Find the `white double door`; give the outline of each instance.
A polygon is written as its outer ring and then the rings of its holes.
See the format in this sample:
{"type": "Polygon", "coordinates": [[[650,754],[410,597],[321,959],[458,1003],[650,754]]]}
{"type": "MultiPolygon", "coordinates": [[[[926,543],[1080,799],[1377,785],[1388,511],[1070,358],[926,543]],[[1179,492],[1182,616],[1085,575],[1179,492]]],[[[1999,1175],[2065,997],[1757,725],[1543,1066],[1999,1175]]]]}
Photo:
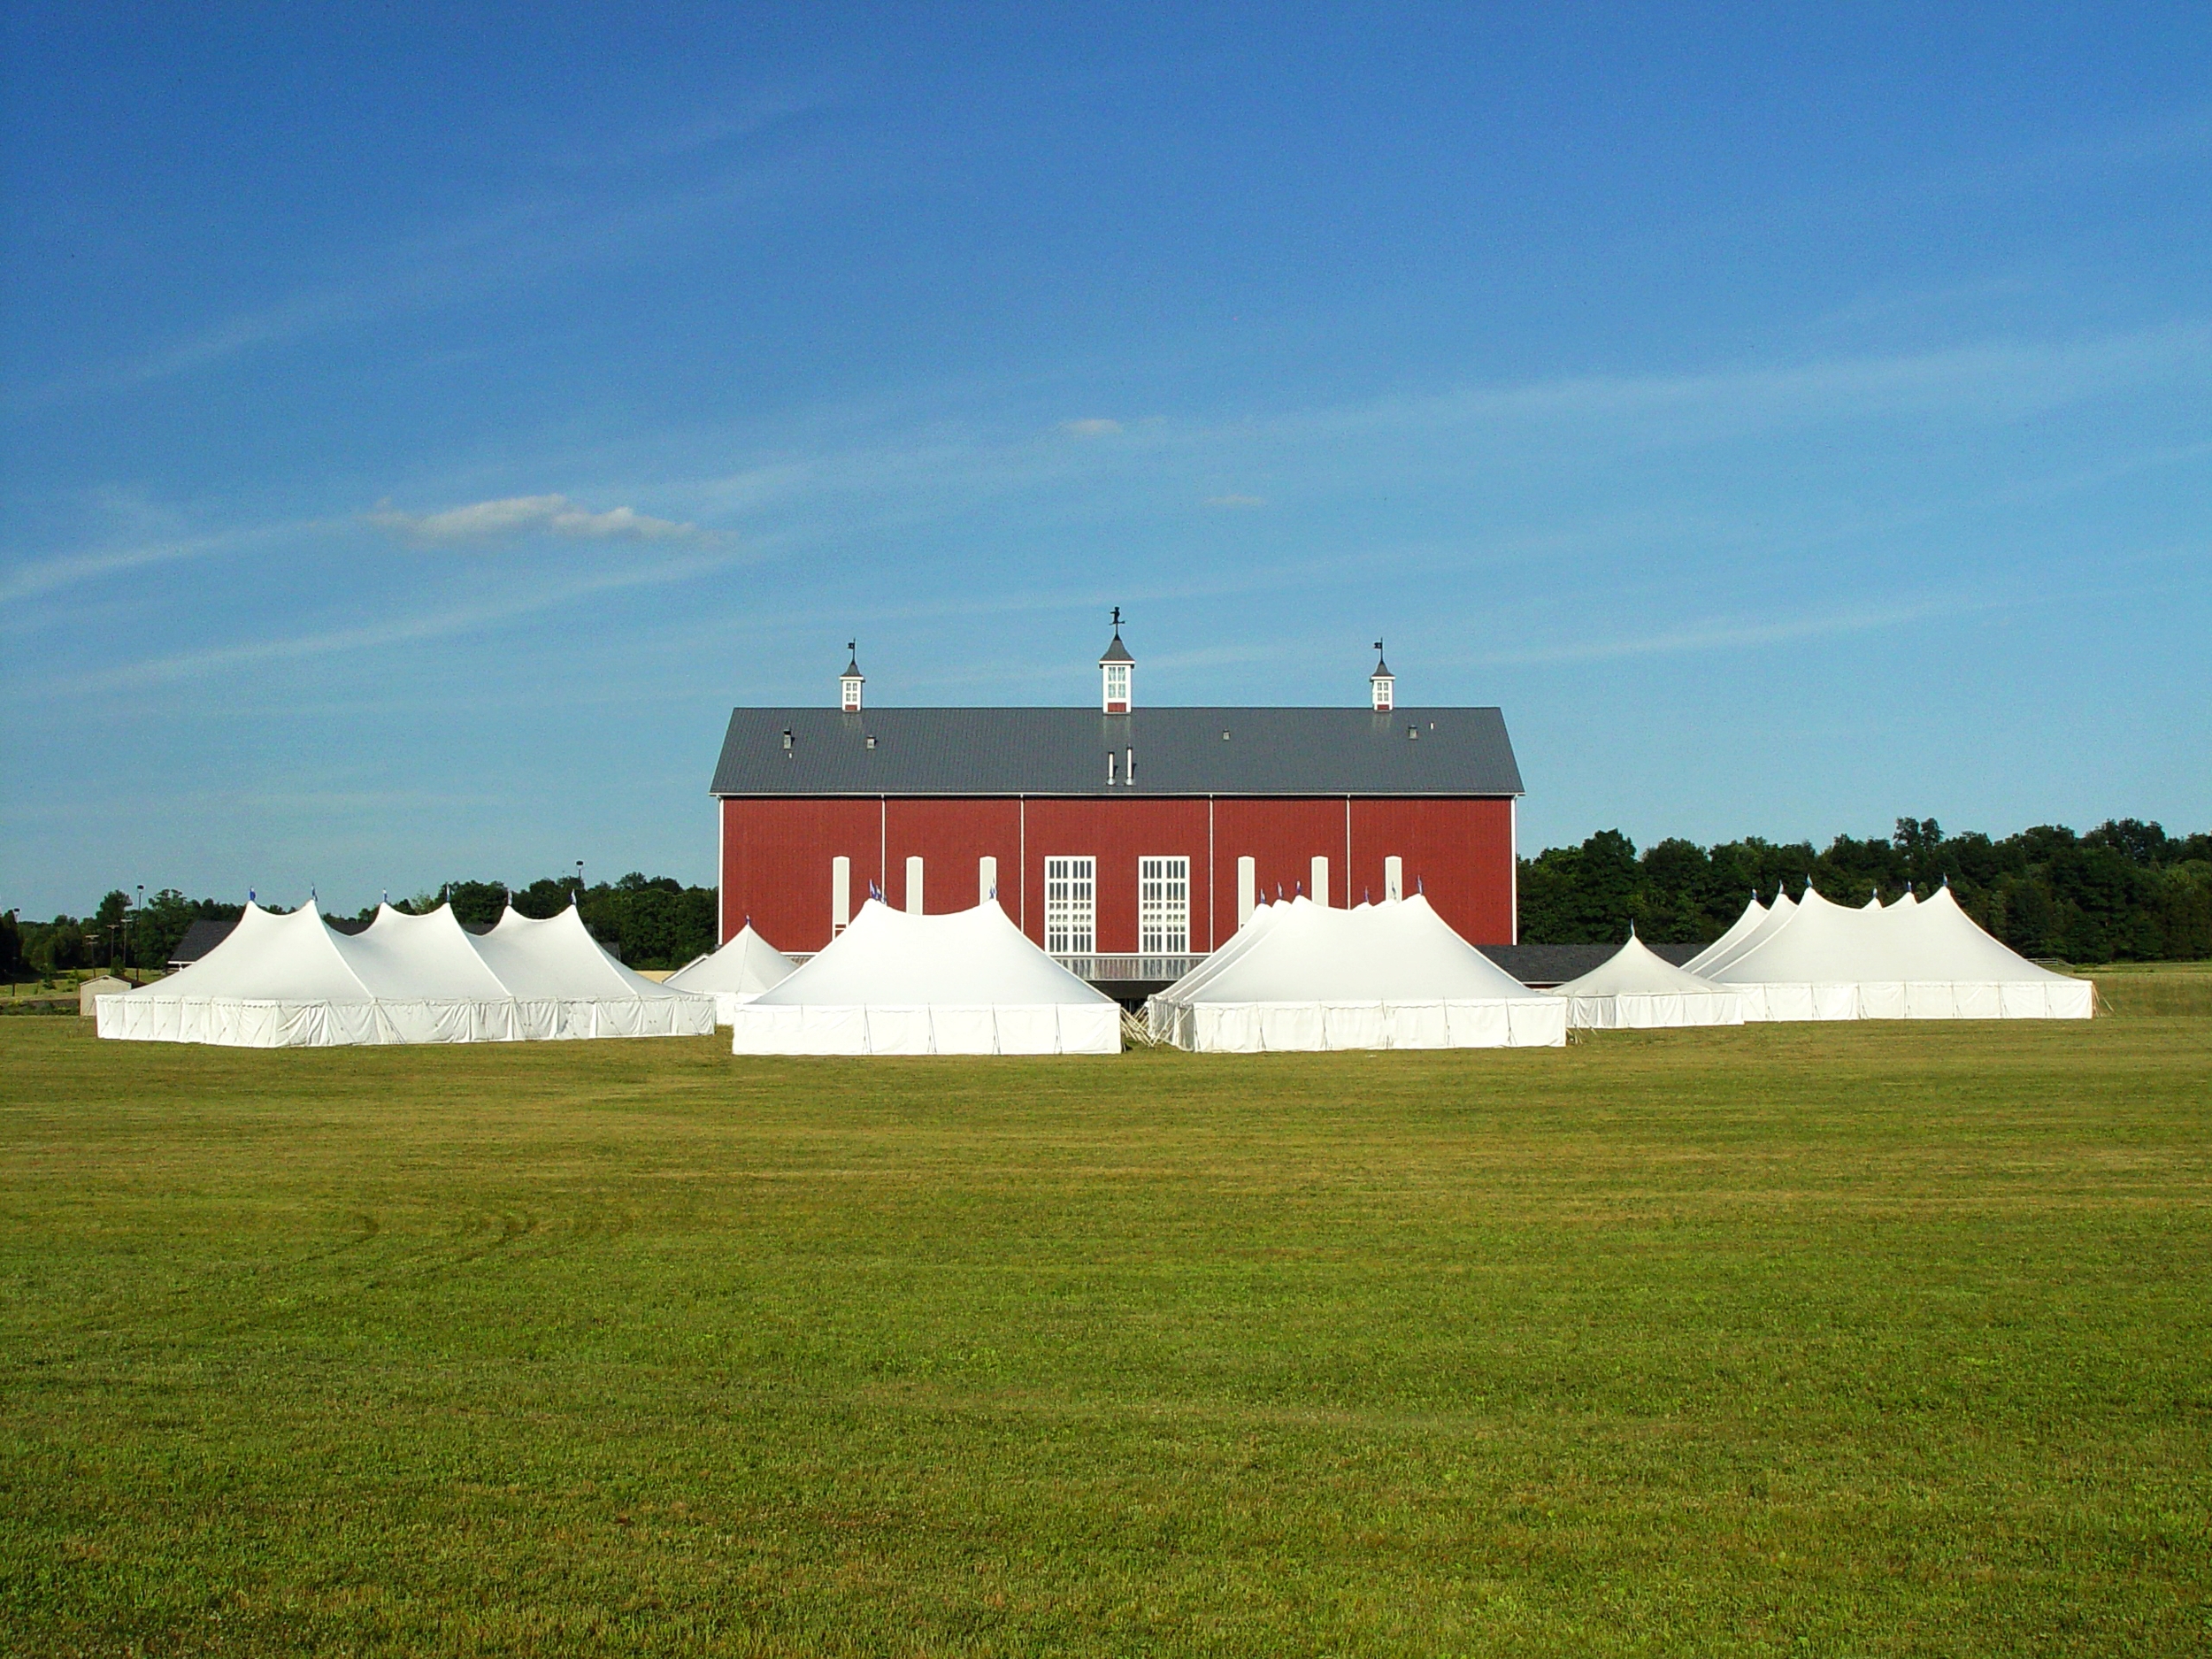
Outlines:
{"type": "MultiPolygon", "coordinates": [[[[1093,856],[1048,856],[1045,861],[1045,927],[1047,953],[1056,956],[1089,956],[1096,953],[1097,860],[1093,856]]],[[[1138,952],[1144,955],[1185,955],[1189,949],[1190,861],[1187,856],[1147,856],[1138,860],[1138,952]]]]}

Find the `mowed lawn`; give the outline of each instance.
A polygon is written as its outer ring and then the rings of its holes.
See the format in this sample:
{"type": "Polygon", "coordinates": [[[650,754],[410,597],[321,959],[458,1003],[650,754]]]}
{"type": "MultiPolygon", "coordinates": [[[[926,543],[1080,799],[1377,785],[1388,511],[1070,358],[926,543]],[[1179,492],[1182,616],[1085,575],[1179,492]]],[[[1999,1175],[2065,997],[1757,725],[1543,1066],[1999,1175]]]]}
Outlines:
{"type": "Polygon", "coordinates": [[[714,1040],[276,1054],[98,1043],[77,1018],[0,1020],[0,1648],[20,1653],[1842,1654],[2204,1653],[2212,1624],[2212,1018],[2126,1012],[2085,1025],[1784,1026],[1617,1036],[1537,1053],[1023,1061],[737,1062],[714,1040]]]}

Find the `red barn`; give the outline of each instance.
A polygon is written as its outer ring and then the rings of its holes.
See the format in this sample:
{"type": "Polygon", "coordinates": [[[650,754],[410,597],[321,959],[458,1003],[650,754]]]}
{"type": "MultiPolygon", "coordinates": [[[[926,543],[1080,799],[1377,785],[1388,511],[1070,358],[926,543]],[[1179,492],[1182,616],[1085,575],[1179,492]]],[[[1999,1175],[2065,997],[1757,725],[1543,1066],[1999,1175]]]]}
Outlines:
{"type": "Polygon", "coordinates": [[[841,678],[840,707],[733,710],[711,788],[719,813],[720,936],[726,941],[749,918],[765,938],[787,951],[819,950],[873,891],[893,906],[938,912],[969,908],[992,895],[1031,938],[1094,979],[1126,982],[1169,978],[1233,935],[1259,897],[1300,893],[1337,906],[1422,890],[1449,925],[1475,944],[1517,943],[1515,813],[1522,780],[1501,713],[1495,707],[1395,707],[1392,675],[1379,658],[1367,708],[1137,708],[1132,660],[1117,630],[1102,658],[1099,708],[864,708],[856,657],[841,678]]]}

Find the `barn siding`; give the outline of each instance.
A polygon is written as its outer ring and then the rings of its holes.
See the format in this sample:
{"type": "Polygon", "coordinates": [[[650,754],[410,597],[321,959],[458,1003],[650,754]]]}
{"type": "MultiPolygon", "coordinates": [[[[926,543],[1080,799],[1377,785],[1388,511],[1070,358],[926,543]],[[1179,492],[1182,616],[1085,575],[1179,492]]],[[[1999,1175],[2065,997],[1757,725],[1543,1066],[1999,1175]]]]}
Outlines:
{"type": "Polygon", "coordinates": [[[875,881],[893,906],[903,906],[906,857],[925,859],[926,907],[938,913],[975,904],[979,857],[997,857],[1001,905],[1041,943],[1045,857],[1083,854],[1098,858],[1098,949],[1107,953],[1137,949],[1137,859],[1149,856],[1185,856],[1192,861],[1192,947],[1200,952],[1225,941],[1236,930],[1236,859],[1253,856],[1262,894],[1304,890],[1316,854],[1329,857],[1333,902],[1340,906],[1384,893],[1384,858],[1402,857],[1408,893],[1421,887],[1443,918],[1473,944],[1507,944],[1514,939],[1512,802],[1500,798],[1353,798],[1220,797],[1210,803],[1212,860],[1209,865],[1209,803],[1204,797],[902,799],[743,796],[722,798],[724,938],[734,933],[749,915],[762,935],[782,949],[817,951],[829,941],[832,856],[851,858],[855,909],[875,881]]]}

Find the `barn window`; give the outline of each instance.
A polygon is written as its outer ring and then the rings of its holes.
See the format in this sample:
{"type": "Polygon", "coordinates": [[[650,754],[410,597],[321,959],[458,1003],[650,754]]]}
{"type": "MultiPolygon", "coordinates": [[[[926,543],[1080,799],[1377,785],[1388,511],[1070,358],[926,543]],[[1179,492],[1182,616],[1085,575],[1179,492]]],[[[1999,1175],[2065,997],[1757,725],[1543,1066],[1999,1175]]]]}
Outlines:
{"type": "Polygon", "coordinates": [[[1185,955],[1189,949],[1189,859],[1186,856],[1150,856],[1139,860],[1139,949],[1142,955],[1185,955]]]}
{"type": "Polygon", "coordinates": [[[1087,856],[1048,856],[1045,861],[1046,949],[1054,956],[1089,956],[1095,950],[1095,857],[1087,856]]]}

